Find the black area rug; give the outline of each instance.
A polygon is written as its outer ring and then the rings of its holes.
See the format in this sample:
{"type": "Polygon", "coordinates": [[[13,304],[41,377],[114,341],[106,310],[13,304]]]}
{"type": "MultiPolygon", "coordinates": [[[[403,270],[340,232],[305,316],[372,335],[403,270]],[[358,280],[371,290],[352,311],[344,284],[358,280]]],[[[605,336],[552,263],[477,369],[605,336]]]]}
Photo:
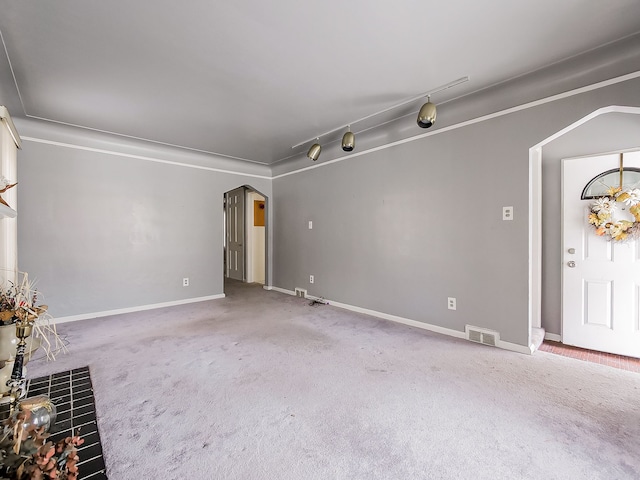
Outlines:
{"type": "Polygon", "coordinates": [[[27,397],[38,395],[48,395],[56,407],[57,413],[56,423],[50,430],[51,435],[50,439],[54,442],[69,436],[80,428],[80,435],[84,442],[78,449],[80,459],[78,463],[79,473],[79,480],[100,480],[107,479],[100,438],[96,421],[95,404],[91,380],[88,366],[72,370],[33,379],[27,381],[27,397]]]}

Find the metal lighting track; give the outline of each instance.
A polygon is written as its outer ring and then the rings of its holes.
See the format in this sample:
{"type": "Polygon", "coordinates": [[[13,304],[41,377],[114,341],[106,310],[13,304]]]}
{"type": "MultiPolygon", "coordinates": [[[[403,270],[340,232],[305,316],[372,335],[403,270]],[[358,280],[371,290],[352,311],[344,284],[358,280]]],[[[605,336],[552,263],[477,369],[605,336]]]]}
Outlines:
{"type": "Polygon", "coordinates": [[[337,128],[330,130],[319,135],[316,135],[291,147],[293,149],[330,134],[347,127],[351,127],[356,124],[371,118],[420,99],[434,94],[469,81],[469,77],[465,76],[421,94],[379,111],[345,124],[337,128]]]}

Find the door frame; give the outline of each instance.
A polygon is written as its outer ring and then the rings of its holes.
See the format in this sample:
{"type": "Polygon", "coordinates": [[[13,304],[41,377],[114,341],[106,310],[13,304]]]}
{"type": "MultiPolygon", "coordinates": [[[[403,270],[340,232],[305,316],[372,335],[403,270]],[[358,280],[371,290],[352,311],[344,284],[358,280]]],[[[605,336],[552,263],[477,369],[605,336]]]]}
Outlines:
{"type": "MultiPolygon", "coordinates": [[[[246,187],[240,186],[223,193],[223,202],[225,211],[224,220],[224,240],[223,253],[225,257],[224,264],[225,265],[224,274],[224,278],[231,278],[245,282],[246,280],[246,236],[246,187]],[[230,226],[231,220],[228,215],[230,206],[228,201],[230,192],[242,189],[242,209],[241,207],[242,221],[240,222],[242,233],[241,248],[234,251],[241,251],[242,261],[242,270],[241,279],[236,279],[230,276],[230,267],[229,263],[230,249],[230,226]]],[[[234,268],[234,272],[238,270],[234,268]]]]}
{"type": "MultiPolygon", "coordinates": [[[[532,329],[541,327],[542,281],[542,148],[549,143],[601,115],[612,113],[622,113],[640,115],[640,107],[622,106],[610,106],[598,109],[543,140],[529,149],[529,292],[528,318],[529,335],[528,344],[533,353],[534,347],[532,343],[532,329]]],[[[563,340],[560,334],[559,341],[563,340]]]]}
{"type": "MultiPolygon", "coordinates": [[[[245,193],[246,212],[253,210],[253,205],[249,204],[248,199],[251,194],[256,194],[263,198],[265,214],[264,237],[264,281],[263,285],[267,285],[267,231],[268,213],[267,196],[247,185],[245,193]]],[[[249,247],[253,248],[254,243],[256,239],[250,231],[249,216],[245,214],[245,243],[249,249],[249,247]]],[[[248,282],[251,276],[250,271],[255,260],[249,250],[247,249],[245,253],[245,270],[246,274],[245,278],[248,282]]]]}
{"type": "MultiPolygon", "coordinates": [[[[264,288],[267,289],[270,284],[269,279],[269,268],[270,260],[269,253],[271,224],[270,223],[270,197],[261,191],[249,184],[243,184],[227,190],[223,194],[223,209],[226,212],[226,194],[229,192],[242,187],[245,189],[245,200],[246,202],[247,192],[253,192],[258,194],[264,198],[265,206],[265,245],[264,247],[265,263],[264,267],[265,271],[265,279],[264,288]]],[[[223,276],[223,285],[224,283],[224,279],[228,278],[227,273],[226,259],[227,237],[228,232],[226,230],[226,213],[223,217],[224,243],[223,244],[223,263],[224,267],[223,276]]],[[[246,237],[243,243],[243,253],[245,257],[245,273],[243,276],[243,282],[247,280],[246,269],[247,268],[246,261],[246,237]]],[[[245,220],[245,231],[246,229],[246,218],[245,220]]]]}

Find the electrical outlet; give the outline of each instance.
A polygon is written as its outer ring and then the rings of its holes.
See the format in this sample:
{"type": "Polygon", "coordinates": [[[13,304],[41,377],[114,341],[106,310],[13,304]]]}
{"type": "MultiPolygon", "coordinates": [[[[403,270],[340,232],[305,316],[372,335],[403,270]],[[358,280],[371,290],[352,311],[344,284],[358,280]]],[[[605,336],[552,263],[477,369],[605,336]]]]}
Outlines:
{"type": "Polygon", "coordinates": [[[456,310],[456,298],[454,297],[448,297],[448,309],[452,310],[456,310]]]}
{"type": "Polygon", "coordinates": [[[313,227],[313,223],[314,222],[310,221],[308,223],[308,229],[312,229],[313,227]]]}
{"type": "Polygon", "coordinates": [[[511,220],[513,220],[513,214],[514,214],[513,210],[513,206],[505,206],[507,207],[503,207],[503,217],[502,219],[506,221],[511,220]]]}
{"type": "Polygon", "coordinates": [[[310,275],[309,279],[309,283],[312,284],[314,283],[314,275],[310,275]]]}
{"type": "Polygon", "coordinates": [[[183,287],[188,287],[189,285],[189,278],[183,278],[183,287]]]}

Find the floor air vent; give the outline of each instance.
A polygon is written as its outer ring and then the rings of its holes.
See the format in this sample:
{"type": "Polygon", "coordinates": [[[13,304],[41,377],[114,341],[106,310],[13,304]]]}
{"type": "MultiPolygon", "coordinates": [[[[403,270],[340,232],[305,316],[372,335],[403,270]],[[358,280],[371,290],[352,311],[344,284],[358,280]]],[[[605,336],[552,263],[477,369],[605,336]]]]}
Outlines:
{"type": "Polygon", "coordinates": [[[474,342],[483,344],[491,346],[497,346],[499,339],[499,332],[472,326],[468,325],[465,328],[467,339],[474,342]]]}

